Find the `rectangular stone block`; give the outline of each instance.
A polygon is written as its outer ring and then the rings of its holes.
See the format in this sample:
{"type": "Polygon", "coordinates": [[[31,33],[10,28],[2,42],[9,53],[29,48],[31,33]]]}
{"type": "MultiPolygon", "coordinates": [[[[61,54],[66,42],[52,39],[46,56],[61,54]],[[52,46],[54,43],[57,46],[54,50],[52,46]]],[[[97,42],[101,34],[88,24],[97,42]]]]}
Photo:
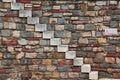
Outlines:
{"type": "Polygon", "coordinates": [[[6,37],[10,36],[11,34],[11,30],[1,30],[1,36],[6,37]]]}
{"type": "Polygon", "coordinates": [[[36,58],[37,57],[37,53],[26,53],[25,57],[28,58],[36,58]]]}
{"type": "Polygon", "coordinates": [[[32,17],[32,11],[30,10],[19,10],[19,17],[32,17]]]}
{"type": "Polygon", "coordinates": [[[96,80],[98,79],[98,71],[93,71],[89,73],[89,79],[96,80]]]}
{"type": "Polygon", "coordinates": [[[7,29],[16,29],[16,23],[12,23],[4,22],[4,28],[7,29]]]}
{"type": "Polygon", "coordinates": [[[67,52],[68,50],[68,45],[59,45],[58,48],[58,52],[67,52]]]}
{"type": "Polygon", "coordinates": [[[50,39],[50,45],[61,45],[61,39],[59,38],[54,38],[50,39]]]}
{"type": "Polygon", "coordinates": [[[16,2],[23,3],[30,3],[30,0],[16,0],[16,2]]]}
{"type": "Polygon", "coordinates": [[[35,24],[39,23],[39,17],[28,17],[27,20],[27,24],[35,24]]]}
{"type": "Polygon", "coordinates": [[[105,29],[105,35],[118,35],[118,33],[117,28],[107,28],[109,29],[105,29]]]}
{"type": "Polygon", "coordinates": [[[22,9],[23,11],[24,7],[24,4],[20,3],[11,3],[11,9],[14,10],[21,10],[22,9]]]}
{"type": "Polygon", "coordinates": [[[16,0],[2,0],[2,2],[16,2],[16,0]]]}
{"type": "Polygon", "coordinates": [[[65,58],[68,59],[72,59],[76,58],[76,51],[67,51],[65,54],[65,58]]]}
{"type": "Polygon", "coordinates": [[[35,31],[39,31],[42,32],[47,30],[47,25],[45,24],[35,24],[35,31]]]}
{"type": "Polygon", "coordinates": [[[91,70],[91,65],[89,64],[83,64],[81,67],[81,72],[85,73],[89,73],[91,70]]]}
{"type": "Polygon", "coordinates": [[[73,62],[74,62],[73,65],[76,66],[82,66],[83,64],[83,58],[79,57],[76,57],[73,62]]]}
{"type": "Polygon", "coordinates": [[[46,31],[44,32],[43,33],[43,38],[45,39],[49,39],[54,38],[54,31],[46,31]]]}

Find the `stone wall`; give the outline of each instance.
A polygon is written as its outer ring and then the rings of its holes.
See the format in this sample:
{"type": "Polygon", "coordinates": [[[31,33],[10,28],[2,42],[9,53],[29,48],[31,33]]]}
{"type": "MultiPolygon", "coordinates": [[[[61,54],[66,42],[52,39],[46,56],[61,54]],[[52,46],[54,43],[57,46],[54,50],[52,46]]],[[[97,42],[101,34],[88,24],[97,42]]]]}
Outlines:
{"type": "Polygon", "coordinates": [[[120,0],[111,0],[110,1],[106,0],[101,1],[99,0],[86,0],[88,1],[82,0],[45,0],[2,0],[0,3],[0,80],[58,80],[120,80],[120,26],[120,0]]]}

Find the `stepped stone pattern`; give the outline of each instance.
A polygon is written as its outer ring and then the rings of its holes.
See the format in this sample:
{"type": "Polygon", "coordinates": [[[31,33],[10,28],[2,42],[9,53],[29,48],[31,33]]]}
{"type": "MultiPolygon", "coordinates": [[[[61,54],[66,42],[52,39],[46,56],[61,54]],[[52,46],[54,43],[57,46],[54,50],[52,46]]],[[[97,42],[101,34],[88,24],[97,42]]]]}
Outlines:
{"type": "Polygon", "coordinates": [[[0,80],[120,80],[120,1],[118,0],[60,0],[0,0],[0,80]]]}

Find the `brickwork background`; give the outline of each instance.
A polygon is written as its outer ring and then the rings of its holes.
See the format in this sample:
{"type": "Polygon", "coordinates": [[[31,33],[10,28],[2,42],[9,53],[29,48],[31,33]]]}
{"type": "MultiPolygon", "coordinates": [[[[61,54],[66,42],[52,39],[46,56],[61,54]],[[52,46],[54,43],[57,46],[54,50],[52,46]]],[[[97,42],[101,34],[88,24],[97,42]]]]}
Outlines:
{"type": "Polygon", "coordinates": [[[102,0],[104,1],[96,0],[56,0],[0,0],[0,80],[120,80],[120,22],[119,24],[120,18],[120,0],[102,0]]]}

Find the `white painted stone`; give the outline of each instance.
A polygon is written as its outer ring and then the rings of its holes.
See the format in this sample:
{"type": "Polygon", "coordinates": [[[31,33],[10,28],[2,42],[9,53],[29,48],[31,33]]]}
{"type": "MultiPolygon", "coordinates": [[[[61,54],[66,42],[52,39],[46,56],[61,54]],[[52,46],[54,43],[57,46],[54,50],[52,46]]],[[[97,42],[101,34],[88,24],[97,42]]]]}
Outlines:
{"type": "Polygon", "coordinates": [[[96,5],[106,5],[108,3],[105,1],[96,1],[96,5]]]}
{"type": "Polygon", "coordinates": [[[28,17],[27,20],[27,24],[35,24],[39,23],[39,17],[28,17]]]}
{"type": "Polygon", "coordinates": [[[32,11],[30,10],[19,10],[19,17],[32,17],[32,11]]]}
{"type": "Polygon", "coordinates": [[[43,33],[43,38],[45,39],[49,39],[54,38],[54,31],[46,31],[44,32],[43,33]]]}
{"type": "Polygon", "coordinates": [[[67,51],[65,54],[65,58],[68,59],[74,59],[76,56],[76,51],[67,51]]]}
{"type": "Polygon", "coordinates": [[[35,24],[35,31],[39,31],[42,32],[47,30],[47,25],[45,24],[35,24]]]}
{"type": "Polygon", "coordinates": [[[27,45],[28,43],[29,42],[25,39],[21,39],[17,41],[19,42],[18,43],[21,45],[27,45]]]}
{"type": "Polygon", "coordinates": [[[24,10],[24,4],[22,3],[11,3],[11,9],[14,10],[24,10]]]}
{"type": "Polygon", "coordinates": [[[59,38],[54,38],[50,39],[50,45],[61,45],[61,39],[59,38]]]}
{"type": "Polygon", "coordinates": [[[89,64],[83,64],[81,67],[81,72],[88,73],[91,71],[91,65],[89,64]]]}
{"type": "Polygon", "coordinates": [[[98,71],[91,71],[89,74],[89,79],[96,80],[98,79],[98,71]]]}
{"type": "Polygon", "coordinates": [[[117,35],[118,33],[117,29],[115,28],[108,28],[106,29],[105,30],[105,35],[117,35]]]}
{"type": "Polygon", "coordinates": [[[67,52],[68,50],[68,45],[59,45],[58,48],[58,52],[67,52]]]}
{"type": "Polygon", "coordinates": [[[83,58],[82,57],[78,57],[74,59],[74,66],[82,66],[83,64],[83,58]]]}
{"type": "Polygon", "coordinates": [[[16,2],[16,0],[2,0],[2,2],[16,2]]]}

